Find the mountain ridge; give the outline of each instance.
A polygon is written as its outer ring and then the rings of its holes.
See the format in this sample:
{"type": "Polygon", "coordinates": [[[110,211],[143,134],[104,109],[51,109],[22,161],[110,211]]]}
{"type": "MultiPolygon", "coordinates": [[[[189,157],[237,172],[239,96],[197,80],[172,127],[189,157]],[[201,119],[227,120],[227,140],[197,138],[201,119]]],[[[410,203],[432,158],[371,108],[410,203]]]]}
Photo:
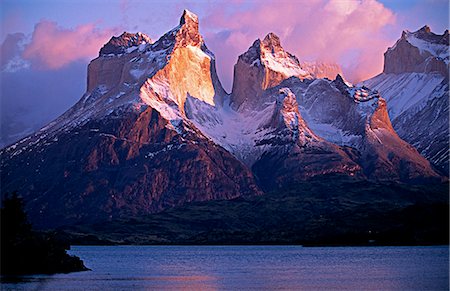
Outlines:
{"type": "Polygon", "coordinates": [[[2,196],[8,191],[19,190],[28,201],[29,212],[40,227],[57,226],[62,223],[89,223],[129,216],[140,216],[197,201],[232,199],[243,196],[258,196],[271,189],[286,187],[293,183],[329,174],[345,175],[364,180],[391,181],[402,183],[438,183],[444,180],[416,150],[398,137],[392,127],[384,100],[376,90],[348,83],[339,75],[333,80],[316,78],[302,68],[298,59],[283,49],[277,36],[271,32],[262,40],[257,40],[237,61],[232,92],[228,95],[223,89],[215,69],[215,56],[208,49],[198,29],[198,17],[185,9],[178,25],[153,43],[142,34],[124,34],[108,42],[114,53],[100,54],[88,66],[88,87],[81,100],[60,117],[36,133],[1,151],[2,196]]]}
{"type": "Polygon", "coordinates": [[[420,153],[436,165],[445,176],[449,174],[449,144],[448,140],[449,128],[448,106],[449,82],[448,76],[450,56],[448,52],[449,36],[448,29],[441,35],[433,33],[427,25],[414,32],[404,31],[398,41],[386,51],[385,56],[383,73],[361,83],[378,90],[387,100],[389,107],[389,114],[395,129],[401,137],[418,149],[420,153]]]}

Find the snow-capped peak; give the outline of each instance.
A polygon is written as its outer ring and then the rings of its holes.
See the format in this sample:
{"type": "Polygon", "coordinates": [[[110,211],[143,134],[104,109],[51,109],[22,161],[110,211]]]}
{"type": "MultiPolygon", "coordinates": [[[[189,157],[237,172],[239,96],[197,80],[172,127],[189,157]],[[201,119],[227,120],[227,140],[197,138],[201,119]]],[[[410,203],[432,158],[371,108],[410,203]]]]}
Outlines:
{"type": "MultiPolygon", "coordinates": [[[[288,139],[299,143],[305,145],[312,142],[321,140],[308,126],[299,111],[299,105],[296,97],[289,87],[285,87],[278,89],[278,96],[276,96],[274,111],[271,123],[271,126],[275,128],[286,128],[288,131],[288,139]]],[[[282,130],[279,135],[283,132],[282,130]]]]}
{"type": "Polygon", "coordinates": [[[191,46],[200,48],[203,51],[211,58],[214,58],[213,54],[205,47],[204,41],[202,37],[199,32],[199,26],[198,17],[193,13],[185,9],[179,21],[179,25],[174,28],[162,36],[152,45],[151,50],[154,51],[161,51],[165,50],[172,51],[179,47],[186,47],[191,46]]]}
{"type": "Polygon", "coordinates": [[[263,40],[258,42],[259,46],[260,54],[260,59],[263,64],[269,69],[276,72],[283,74],[287,78],[293,76],[301,78],[307,78],[311,76],[301,68],[299,61],[295,56],[285,51],[281,45],[279,37],[273,33],[269,33],[263,40]]]}
{"type": "Polygon", "coordinates": [[[192,12],[186,9],[183,12],[182,16],[180,20],[180,25],[182,25],[191,21],[197,23],[198,23],[198,16],[192,12]]]}
{"type": "Polygon", "coordinates": [[[292,130],[297,130],[299,123],[299,117],[298,104],[295,96],[289,88],[285,87],[280,89],[278,97],[276,100],[277,107],[281,107],[280,110],[286,127],[292,130]]]}
{"type": "MultiPolygon", "coordinates": [[[[308,73],[302,69],[298,60],[295,56],[285,51],[281,45],[279,37],[273,33],[268,33],[263,40],[257,39],[249,49],[243,54],[239,56],[239,59],[252,66],[257,67],[262,66],[274,72],[281,74],[284,78],[288,78],[294,76],[301,78],[307,78],[311,76],[308,73]]],[[[266,84],[266,88],[270,87],[277,84],[266,84]]]]}
{"type": "Polygon", "coordinates": [[[401,38],[391,47],[385,53],[384,73],[392,73],[396,74],[405,73],[422,73],[437,72],[444,76],[448,76],[448,67],[450,60],[448,47],[449,43],[449,35],[447,30],[441,35],[433,33],[429,26],[424,26],[415,32],[403,31],[401,38]]]}
{"type": "Polygon", "coordinates": [[[265,49],[267,51],[269,51],[273,53],[283,50],[283,49],[281,46],[279,37],[275,34],[271,32],[267,34],[261,43],[261,47],[265,49]]]}
{"type": "Polygon", "coordinates": [[[90,63],[88,73],[88,89],[84,99],[84,108],[96,102],[96,110],[107,107],[115,108],[122,105],[139,107],[143,104],[149,105],[158,111],[162,116],[168,120],[178,119],[184,116],[184,107],[187,96],[198,99],[210,105],[215,105],[216,101],[222,100],[221,93],[225,94],[216,74],[214,66],[214,56],[206,47],[198,29],[198,17],[185,9],[180,19],[180,24],[162,36],[152,44],[148,44],[144,41],[147,37],[141,33],[131,34],[125,33],[118,37],[114,37],[102,50],[113,48],[119,50],[114,54],[102,55],[90,63]]]}
{"type": "Polygon", "coordinates": [[[99,53],[100,56],[113,54],[116,55],[128,52],[128,50],[134,47],[138,48],[137,47],[143,44],[149,44],[153,42],[146,34],[139,32],[135,33],[123,32],[119,37],[113,36],[101,49],[99,53]]]}
{"type": "Polygon", "coordinates": [[[448,34],[440,36],[432,33],[429,27],[427,25],[421,29],[415,32],[411,33],[407,33],[406,40],[411,44],[419,49],[421,53],[426,52],[430,53],[431,55],[439,58],[443,60],[448,64],[449,63],[448,40],[448,34]]]}
{"type": "Polygon", "coordinates": [[[388,50],[392,50],[396,49],[399,42],[404,41],[419,49],[421,54],[428,53],[435,57],[444,60],[448,65],[449,61],[449,54],[448,50],[449,38],[448,29],[441,35],[433,33],[428,25],[426,25],[414,32],[411,32],[407,30],[404,30],[401,37],[394,46],[389,48],[388,50]]]}
{"type": "Polygon", "coordinates": [[[418,32],[429,33],[431,33],[431,29],[428,25],[424,25],[421,29],[418,30],[418,32]]]}
{"type": "Polygon", "coordinates": [[[352,84],[345,79],[341,74],[337,74],[335,80],[338,82],[343,83],[348,87],[353,87],[353,84],[352,84]]]}
{"type": "Polygon", "coordinates": [[[237,64],[235,65],[232,95],[232,107],[236,109],[240,108],[244,109],[245,107],[254,108],[265,102],[259,99],[263,91],[278,85],[283,81],[291,77],[296,77],[300,79],[312,79],[312,75],[302,69],[298,59],[293,55],[285,51],[281,46],[279,37],[273,33],[269,33],[263,40],[257,39],[247,51],[239,56],[237,64]],[[246,106],[242,106],[245,102],[246,106]]]}

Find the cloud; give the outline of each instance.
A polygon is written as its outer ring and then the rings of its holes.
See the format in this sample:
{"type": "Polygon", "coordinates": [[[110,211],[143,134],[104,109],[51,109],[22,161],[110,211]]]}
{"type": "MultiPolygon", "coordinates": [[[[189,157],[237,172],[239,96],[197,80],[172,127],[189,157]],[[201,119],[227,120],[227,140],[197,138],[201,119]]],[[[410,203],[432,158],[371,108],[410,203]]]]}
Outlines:
{"type": "Polygon", "coordinates": [[[44,20],[35,25],[33,33],[28,35],[17,33],[7,35],[1,46],[0,103],[0,147],[16,140],[31,132],[36,130],[62,113],[79,99],[86,87],[86,66],[88,61],[97,56],[99,49],[115,33],[113,29],[100,30],[92,23],[81,25],[73,29],[62,28],[54,22],[44,20]]]}
{"type": "Polygon", "coordinates": [[[383,31],[395,23],[396,18],[393,12],[375,0],[348,1],[334,0],[288,1],[266,0],[266,1],[239,3],[228,5],[226,9],[221,9],[220,5],[212,9],[209,14],[201,20],[201,26],[206,31],[205,36],[208,46],[216,54],[219,74],[223,80],[225,87],[230,87],[233,66],[239,54],[245,52],[255,39],[262,38],[269,32],[273,32],[280,36],[284,48],[294,54],[302,60],[318,60],[339,63],[343,68],[345,76],[354,82],[370,77],[382,71],[383,52],[396,40],[387,36],[383,31]]]}
{"type": "Polygon", "coordinates": [[[59,69],[73,62],[90,59],[96,56],[101,46],[114,34],[114,30],[110,29],[100,30],[92,23],[84,24],[72,29],[63,28],[57,25],[57,23],[52,21],[42,20],[34,27],[30,43],[26,45],[22,54],[22,58],[31,62],[33,68],[44,69],[59,69]]]}
{"type": "Polygon", "coordinates": [[[37,71],[30,69],[11,72],[3,71],[0,75],[0,114],[0,148],[23,137],[28,134],[34,132],[47,123],[58,116],[75,103],[82,95],[86,88],[86,62],[78,61],[69,64],[58,70],[43,70],[37,71]]]}
{"type": "Polygon", "coordinates": [[[30,64],[21,58],[21,54],[23,50],[24,44],[26,42],[26,38],[25,34],[21,33],[15,33],[11,34],[8,34],[5,39],[1,46],[0,57],[0,61],[1,71],[6,72],[15,72],[24,69],[29,68],[30,64]]]}

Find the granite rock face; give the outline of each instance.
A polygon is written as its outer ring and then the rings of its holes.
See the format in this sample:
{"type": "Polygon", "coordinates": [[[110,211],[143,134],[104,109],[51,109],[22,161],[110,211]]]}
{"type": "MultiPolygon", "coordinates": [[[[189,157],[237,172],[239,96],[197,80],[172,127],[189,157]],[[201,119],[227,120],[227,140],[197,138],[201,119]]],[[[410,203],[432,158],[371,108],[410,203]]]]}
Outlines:
{"type": "Polygon", "coordinates": [[[419,177],[432,180],[440,180],[439,176],[431,167],[428,161],[421,156],[417,151],[404,141],[400,139],[392,127],[388,114],[385,101],[376,90],[371,90],[366,87],[348,86],[339,75],[334,81],[318,80],[311,84],[305,94],[305,113],[309,116],[311,127],[318,134],[338,145],[351,147],[356,155],[353,159],[359,164],[367,178],[377,180],[399,180],[403,181],[414,180],[419,177]]]}
{"type": "Polygon", "coordinates": [[[136,33],[123,32],[120,36],[116,37],[112,37],[100,50],[99,55],[107,55],[112,54],[116,55],[126,53],[129,49],[133,47],[138,46],[144,43],[152,43],[152,40],[148,36],[140,32],[136,33]]]}
{"type": "Polygon", "coordinates": [[[303,70],[297,58],[284,50],[281,46],[279,37],[272,33],[268,33],[263,40],[257,39],[249,49],[244,54],[240,55],[234,69],[234,73],[233,86],[231,96],[231,100],[233,108],[239,109],[251,108],[264,103],[264,100],[259,100],[265,90],[273,87],[279,84],[284,80],[293,76],[303,79],[312,78],[311,74],[303,70]]]}
{"type": "Polygon", "coordinates": [[[389,114],[394,128],[400,137],[415,147],[419,152],[436,166],[443,174],[448,175],[449,167],[449,143],[448,139],[449,131],[449,116],[448,112],[449,104],[449,81],[448,77],[450,57],[448,52],[449,38],[448,30],[441,35],[434,34],[427,25],[415,32],[404,31],[401,37],[392,48],[389,48],[385,54],[384,72],[381,74],[362,83],[379,91],[387,102],[389,114]]]}
{"type": "Polygon", "coordinates": [[[401,38],[397,41],[395,45],[387,50],[384,55],[385,59],[384,68],[383,72],[388,74],[393,73],[397,74],[410,72],[425,73],[438,72],[447,78],[448,72],[448,68],[449,58],[448,53],[449,35],[448,30],[441,35],[434,34],[427,25],[415,32],[403,31],[401,38]]]}
{"type": "Polygon", "coordinates": [[[126,78],[124,75],[126,73],[125,66],[129,60],[136,56],[140,50],[144,48],[146,44],[151,44],[152,42],[149,37],[142,33],[131,33],[125,32],[117,37],[112,37],[107,44],[102,47],[99,53],[99,57],[91,61],[88,67],[87,90],[89,93],[99,86],[103,86],[103,88],[112,88],[124,82],[126,78]]]}
{"type": "Polygon", "coordinates": [[[316,176],[332,174],[340,174],[352,176],[362,176],[362,169],[350,156],[345,149],[327,141],[317,135],[311,130],[299,111],[296,97],[288,87],[281,87],[276,98],[272,117],[266,127],[270,130],[264,137],[257,141],[257,145],[262,145],[269,146],[267,150],[260,156],[252,166],[252,170],[259,179],[261,184],[264,189],[270,189],[282,187],[299,181],[308,179],[316,176]]]}

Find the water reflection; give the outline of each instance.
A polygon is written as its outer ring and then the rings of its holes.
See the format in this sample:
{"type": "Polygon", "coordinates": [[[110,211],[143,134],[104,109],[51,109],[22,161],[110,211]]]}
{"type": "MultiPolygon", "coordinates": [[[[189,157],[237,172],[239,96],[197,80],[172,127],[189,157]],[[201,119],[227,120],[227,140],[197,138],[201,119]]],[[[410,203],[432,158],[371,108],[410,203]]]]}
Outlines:
{"type": "Polygon", "coordinates": [[[107,247],[73,247],[71,253],[81,257],[92,271],[48,276],[32,276],[19,281],[4,282],[1,290],[181,290],[228,290],[247,289],[268,290],[279,289],[302,290],[325,290],[336,289],[361,290],[448,290],[448,247],[380,247],[358,248],[305,248],[290,246],[217,246],[213,247],[201,246],[111,246],[107,247]]]}

